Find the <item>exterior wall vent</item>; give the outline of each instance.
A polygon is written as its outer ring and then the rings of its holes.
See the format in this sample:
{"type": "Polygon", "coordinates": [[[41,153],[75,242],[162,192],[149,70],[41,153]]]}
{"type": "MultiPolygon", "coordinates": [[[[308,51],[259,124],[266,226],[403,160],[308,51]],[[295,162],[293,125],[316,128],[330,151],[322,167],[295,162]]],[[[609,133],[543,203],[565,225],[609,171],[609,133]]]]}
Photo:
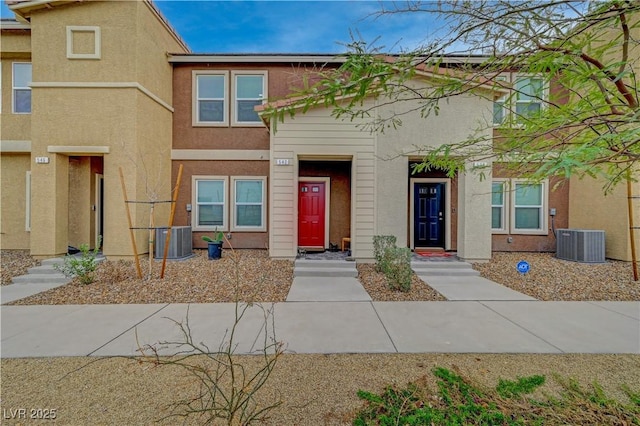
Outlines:
{"type": "Polygon", "coordinates": [[[556,238],[557,244],[557,248],[556,257],[560,259],[586,263],[605,263],[605,232],[601,230],[567,229],[558,229],[556,238]]]}
{"type": "MultiPolygon", "coordinates": [[[[169,244],[167,259],[179,259],[188,257],[192,255],[192,231],[190,226],[177,226],[171,228],[171,236],[169,244]]],[[[155,235],[155,259],[162,259],[164,252],[165,243],[168,232],[168,228],[157,228],[155,235]]]]}

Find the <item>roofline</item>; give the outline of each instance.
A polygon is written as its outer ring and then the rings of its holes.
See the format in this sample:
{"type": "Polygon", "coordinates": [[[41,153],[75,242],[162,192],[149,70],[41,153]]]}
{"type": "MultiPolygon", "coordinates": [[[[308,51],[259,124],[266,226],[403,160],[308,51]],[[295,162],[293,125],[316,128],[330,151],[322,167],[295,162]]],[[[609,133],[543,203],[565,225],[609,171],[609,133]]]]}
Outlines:
{"type": "Polygon", "coordinates": [[[279,63],[302,62],[327,62],[342,63],[347,59],[338,55],[314,54],[232,54],[169,54],[169,63],[244,63],[248,62],[257,63],[279,63]]]}
{"type": "MultiPolygon", "coordinates": [[[[50,8],[57,5],[65,5],[73,3],[82,3],[86,0],[29,0],[25,1],[13,0],[8,0],[7,5],[11,11],[13,11],[17,18],[28,23],[30,14],[32,11],[43,8],[50,8]]],[[[155,5],[153,0],[143,0],[143,2],[152,12],[165,28],[186,52],[191,52],[185,41],[181,38],[177,31],[173,28],[167,19],[155,5]]]]}
{"type": "MultiPolygon", "coordinates": [[[[169,62],[174,63],[279,63],[302,62],[345,63],[347,57],[345,53],[339,54],[290,53],[275,53],[271,54],[259,53],[226,53],[214,54],[188,53],[186,54],[177,53],[173,54],[169,54],[169,62]]],[[[487,56],[442,56],[442,63],[447,64],[457,64],[468,63],[479,64],[486,60],[487,56]]],[[[389,57],[398,56],[390,54],[389,57]]]]}
{"type": "Polygon", "coordinates": [[[3,30],[31,30],[31,28],[30,24],[11,19],[7,20],[4,19],[0,21],[0,29],[3,30]]]}

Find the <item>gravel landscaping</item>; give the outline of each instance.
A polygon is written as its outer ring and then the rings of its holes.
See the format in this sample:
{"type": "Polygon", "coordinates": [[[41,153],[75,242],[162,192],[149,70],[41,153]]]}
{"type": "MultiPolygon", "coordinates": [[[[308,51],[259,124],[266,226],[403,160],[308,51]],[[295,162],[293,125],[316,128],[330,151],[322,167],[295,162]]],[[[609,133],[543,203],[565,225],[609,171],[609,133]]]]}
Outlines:
{"type": "MultiPolygon", "coordinates": [[[[182,303],[232,302],[237,299],[235,281],[240,283],[237,290],[241,300],[259,302],[280,302],[285,300],[293,279],[293,261],[269,259],[266,250],[236,250],[237,259],[228,250],[224,251],[222,260],[208,261],[205,250],[196,250],[193,259],[168,262],[164,280],[159,279],[160,261],[153,262],[153,279],[138,280],[133,261],[104,261],[98,268],[95,282],[87,286],[75,282],[11,303],[18,305],[53,304],[182,303]]],[[[472,266],[484,277],[540,300],[549,301],[571,300],[640,301],[640,283],[632,280],[631,264],[627,262],[611,261],[601,264],[587,264],[559,260],[550,253],[495,253],[489,263],[476,263],[472,266]],[[530,272],[523,276],[515,269],[519,260],[527,260],[531,266],[530,272]]],[[[433,301],[446,300],[414,274],[411,291],[406,293],[389,290],[384,275],[375,271],[372,264],[358,264],[358,278],[374,301],[433,301]]],[[[39,264],[25,251],[2,251],[2,285],[10,283],[11,277],[25,273],[27,268],[39,264]]],[[[147,276],[148,260],[142,259],[143,275],[147,276]]]]}
{"type": "Polygon", "coordinates": [[[28,250],[3,250],[0,252],[1,270],[1,285],[7,285],[12,283],[12,277],[22,275],[27,273],[27,269],[34,266],[37,266],[41,263],[31,257],[28,250]]]}
{"type": "Polygon", "coordinates": [[[490,263],[477,263],[472,266],[480,272],[482,276],[537,299],[547,301],[640,301],[640,281],[633,281],[633,277],[631,263],[609,260],[605,263],[597,264],[580,263],[556,259],[552,253],[501,253],[494,253],[490,263]],[[531,267],[530,271],[525,275],[520,274],[516,268],[517,263],[522,260],[527,261],[531,267]]]}

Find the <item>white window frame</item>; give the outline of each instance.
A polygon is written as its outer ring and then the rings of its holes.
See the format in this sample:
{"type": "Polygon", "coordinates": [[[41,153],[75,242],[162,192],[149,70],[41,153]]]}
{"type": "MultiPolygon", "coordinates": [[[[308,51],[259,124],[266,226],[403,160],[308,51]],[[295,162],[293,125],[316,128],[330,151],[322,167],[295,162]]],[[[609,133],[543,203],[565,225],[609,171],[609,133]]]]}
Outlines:
{"type": "MultiPolygon", "coordinates": [[[[515,113],[517,110],[517,105],[521,103],[532,104],[540,104],[540,111],[542,111],[545,106],[545,100],[548,100],[548,89],[544,80],[540,75],[519,74],[514,77],[513,82],[514,90],[518,81],[523,79],[527,79],[531,80],[536,79],[541,80],[542,88],[541,99],[534,98],[534,99],[527,101],[518,99],[520,93],[516,91],[513,97],[513,107],[512,111],[515,113]]],[[[518,123],[518,116],[515,116],[514,122],[518,123]]]]}
{"type": "Polygon", "coordinates": [[[237,102],[240,100],[237,96],[237,91],[238,87],[237,80],[239,76],[262,76],[262,89],[261,98],[253,98],[249,100],[259,100],[263,103],[268,97],[267,91],[268,85],[267,78],[268,74],[267,71],[244,70],[242,71],[231,71],[232,89],[232,101],[231,103],[233,111],[233,118],[232,125],[240,127],[264,127],[262,120],[258,119],[258,121],[239,121],[238,116],[238,111],[237,102]]]}
{"type": "Polygon", "coordinates": [[[229,190],[229,176],[224,176],[194,175],[192,178],[192,225],[194,231],[220,231],[225,232],[229,230],[228,212],[229,190]],[[198,181],[222,181],[224,190],[223,201],[223,222],[222,226],[208,225],[199,225],[199,213],[200,205],[198,202],[198,181]]]}
{"type": "MultiPolygon", "coordinates": [[[[547,179],[540,182],[531,182],[525,179],[515,178],[511,179],[505,178],[493,178],[492,183],[502,182],[504,185],[504,193],[503,200],[505,208],[503,212],[503,229],[491,229],[492,234],[529,235],[549,235],[548,222],[548,215],[547,215],[549,200],[549,184],[547,179]],[[515,212],[518,207],[515,204],[516,199],[515,195],[516,185],[521,183],[531,185],[541,185],[542,189],[540,210],[540,228],[536,229],[520,229],[516,228],[515,212]]],[[[533,206],[525,206],[530,209],[533,206]]]]}
{"type": "MultiPolygon", "coordinates": [[[[32,96],[32,91],[30,86],[24,87],[17,87],[15,84],[16,69],[16,65],[23,64],[27,64],[31,66],[31,71],[33,72],[32,62],[13,62],[12,67],[12,114],[31,114],[33,109],[32,96]],[[27,112],[16,112],[16,95],[15,97],[16,90],[29,90],[30,96],[31,97],[30,110],[27,112]]],[[[33,79],[33,73],[31,78],[33,79]]]]}
{"type": "Polygon", "coordinates": [[[26,171],[25,181],[26,185],[25,196],[26,196],[25,201],[25,231],[30,233],[31,229],[31,171],[26,171]]]}
{"type": "MultiPolygon", "coordinates": [[[[510,193],[512,193],[510,205],[511,215],[511,222],[510,224],[511,234],[538,235],[548,235],[548,219],[546,214],[548,202],[548,182],[547,180],[537,183],[530,182],[525,179],[512,179],[511,184],[510,193]],[[516,223],[515,216],[516,210],[519,206],[516,206],[516,198],[515,193],[517,184],[537,185],[541,185],[541,205],[539,206],[540,212],[540,228],[536,229],[519,229],[515,227],[516,223]]],[[[531,206],[526,206],[526,208],[531,208],[531,206]]]]}
{"type": "Polygon", "coordinates": [[[496,178],[492,180],[492,196],[493,194],[493,184],[498,184],[502,185],[502,205],[497,205],[493,204],[493,196],[491,208],[492,206],[491,214],[493,219],[493,207],[501,207],[501,228],[492,228],[492,234],[506,234],[509,232],[508,221],[509,213],[508,215],[510,205],[509,200],[509,179],[496,178]]]}
{"type": "MultiPolygon", "coordinates": [[[[509,115],[509,109],[507,108],[509,101],[509,94],[507,93],[502,96],[494,101],[494,112],[495,110],[495,104],[500,103],[502,104],[502,118],[503,118],[501,122],[496,122],[494,113],[492,110],[492,121],[493,125],[497,127],[502,126],[508,121],[509,115]]],[[[500,82],[509,83],[509,76],[505,74],[494,77],[496,82],[500,82]]]]}
{"type": "MultiPolygon", "coordinates": [[[[231,176],[231,192],[230,196],[232,200],[230,204],[231,212],[231,230],[235,232],[265,232],[267,228],[266,225],[266,219],[267,201],[266,194],[267,176],[231,176]],[[262,181],[262,202],[259,204],[262,206],[261,217],[261,226],[241,226],[236,223],[236,209],[238,205],[246,205],[243,203],[236,203],[236,183],[239,181],[247,181],[245,180],[258,181],[262,181]]],[[[249,203],[253,205],[257,203],[249,203]]]]}
{"type": "Polygon", "coordinates": [[[549,86],[541,74],[530,74],[504,73],[495,77],[495,81],[507,82],[512,88],[509,93],[494,101],[494,107],[497,102],[503,102],[503,120],[500,124],[494,120],[494,115],[492,109],[492,125],[495,127],[513,127],[518,126],[518,118],[515,113],[518,102],[526,102],[524,101],[518,101],[518,97],[519,93],[515,90],[516,82],[521,79],[538,79],[542,80],[542,94],[541,99],[534,101],[528,101],[528,103],[539,103],[541,111],[549,106],[547,102],[549,98],[549,86]]]}
{"type": "Polygon", "coordinates": [[[99,26],[67,26],[66,31],[67,41],[66,39],[67,48],[67,52],[66,54],[68,59],[82,59],[97,60],[101,59],[101,31],[99,26]],[[94,53],[74,53],[74,44],[73,46],[74,33],[93,33],[94,37],[94,53]]]}
{"type": "Polygon", "coordinates": [[[192,122],[193,126],[208,127],[229,127],[229,76],[227,71],[203,70],[194,70],[192,73],[192,122]],[[223,121],[200,121],[199,118],[200,114],[199,113],[200,100],[218,100],[220,99],[208,98],[200,98],[198,91],[198,76],[208,76],[206,75],[222,76],[224,79],[223,116],[223,121]]]}

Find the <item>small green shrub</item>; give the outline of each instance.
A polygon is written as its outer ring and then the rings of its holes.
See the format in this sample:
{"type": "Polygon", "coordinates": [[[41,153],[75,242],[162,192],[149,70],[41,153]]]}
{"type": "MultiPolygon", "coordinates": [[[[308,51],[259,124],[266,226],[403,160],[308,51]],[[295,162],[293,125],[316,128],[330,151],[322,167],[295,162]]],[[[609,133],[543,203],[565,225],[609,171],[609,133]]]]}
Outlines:
{"type": "Polygon", "coordinates": [[[393,290],[408,292],[411,290],[411,284],[412,272],[410,264],[411,252],[409,248],[390,247],[385,250],[384,272],[387,279],[388,286],[393,290]]]}
{"type": "Polygon", "coordinates": [[[437,379],[437,391],[430,388],[424,379],[416,383],[410,383],[404,388],[388,385],[380,395],[360,390],[357,397],[365,401],[365,405],[358,413],[352,424],[357,426],[376,425],[422,425],[426,426],[441,425],[451,426],[470,425],[495,426],[562,425],[604,425],[640,425],[640,405],[637,398],[638,394],[627,386],[622,387],[631,402],[625,403],[608,397],[600,385],[594,383],[591,390],[580,387],[574,379],[554,378],[561,388],[559,397],[548,395],[542,400],[534,399],[530,394],[545,382],[545,377],[538,375],[520,378],[515,381],[501,380],[495,389],[483,387],[445,368],[437,367],[431,371],[437,379]]]}
{"type": "Polygon", "coordinates": [[[97,267],[97,263],[96,258],[99,252],[101,238],[98,238],[95,250],[90,250],[88,244],[82,244],[79,248],[81,253],[80,257],[70,255],[66,255],[63,260],[63,264],[57,264],[53,267],[69,278],[78,278],[81,283],[85,285],[91,284],[94,280],[94,273],[97,267]]]}
{"type": "Polygon", "coordinates": [[[374,255],[376,262],[376,271],[384,273],[386,277],[389,288],[398,291],[409,292],[411,288],[411,283],[412,271],[410,266],[411,252],[409,248],[400,248],[396,247],[396,237],[391,235],[386,235],[382,236],[374,236],[373,240],[374,244],[374,255]]]}
{"type": "Polygon", "coordinates": [[[374,253],[376,264],[376,269],[378,272],[383,271],[383,266],[385,262],[385,253],[387,249],[391,247],[395,247],[396,243],[396,237],[392,235],[379,235],[373,237],[374,253]]]}

